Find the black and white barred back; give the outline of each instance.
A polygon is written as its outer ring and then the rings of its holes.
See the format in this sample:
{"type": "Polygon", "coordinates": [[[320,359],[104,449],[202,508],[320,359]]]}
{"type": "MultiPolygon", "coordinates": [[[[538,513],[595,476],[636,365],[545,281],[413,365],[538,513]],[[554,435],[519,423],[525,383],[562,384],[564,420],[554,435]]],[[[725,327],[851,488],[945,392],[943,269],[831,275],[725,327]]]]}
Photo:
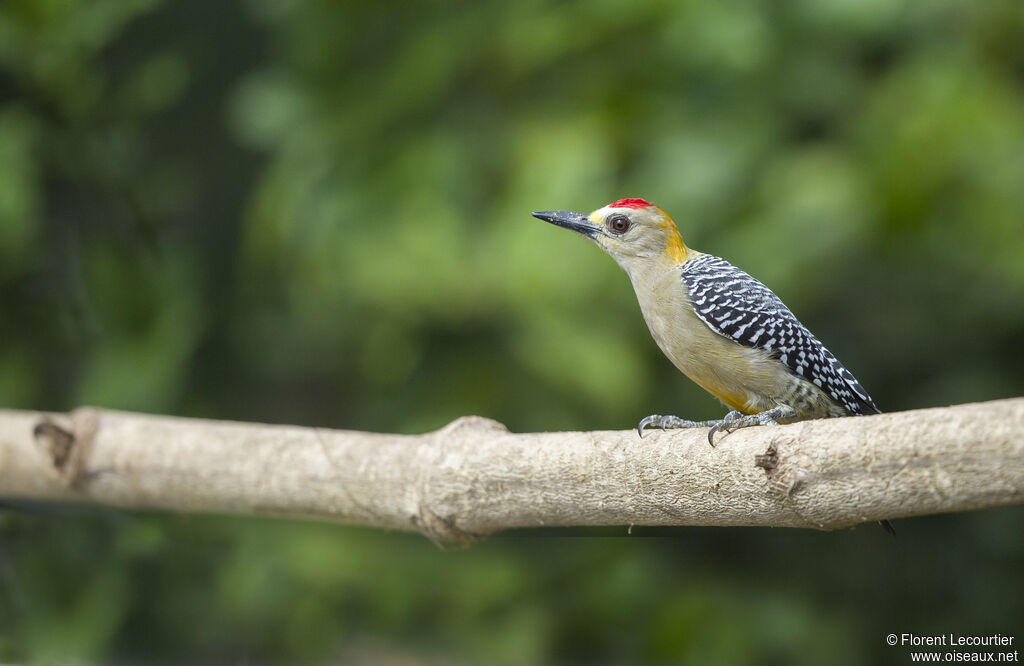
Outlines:
{"type": "Polygon", "coordinates": [[[880,412],[866,391],[853,376],[817,338],[802,324],[773,292],[758,280],[719,257],[701,254],[682,265],[682,277],[698,317],[714,331],[745,346],[765,350],[775,355],[794,375],[805,378],[823,390],[837,403],[843,405],[850,414],[872,414],[880,412]]]}

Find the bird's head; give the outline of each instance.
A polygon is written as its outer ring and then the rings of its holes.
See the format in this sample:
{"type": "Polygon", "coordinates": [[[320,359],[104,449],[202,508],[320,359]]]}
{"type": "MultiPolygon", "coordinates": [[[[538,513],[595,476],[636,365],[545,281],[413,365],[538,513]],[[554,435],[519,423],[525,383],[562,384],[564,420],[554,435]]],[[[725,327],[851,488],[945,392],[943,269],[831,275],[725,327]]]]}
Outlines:
{"type": "Polygon", "coordinates": [[[660,207],[638,198],[628,198],[615,201],[591,213],[563,211],[532,212],[534,217],[577,232],[593,240],[625,269],[636,259],[654,259],[667,262],[682,263],[688,258],[689,251],[683,242],[674,221],[660,207]]]}

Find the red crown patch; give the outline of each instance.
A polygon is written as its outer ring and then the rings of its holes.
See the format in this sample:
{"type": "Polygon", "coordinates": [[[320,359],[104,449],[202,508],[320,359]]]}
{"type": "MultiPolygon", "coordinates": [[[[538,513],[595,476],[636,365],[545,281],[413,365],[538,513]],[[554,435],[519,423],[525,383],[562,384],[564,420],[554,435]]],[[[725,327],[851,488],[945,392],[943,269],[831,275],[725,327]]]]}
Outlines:
{"type": "Polygon", "coordinates": [[[637,209],[646,208],[652,206],[653,204],[641,198],[625,198],[612,202],[608,207],[621,208],[630,208],[637,209]]]}

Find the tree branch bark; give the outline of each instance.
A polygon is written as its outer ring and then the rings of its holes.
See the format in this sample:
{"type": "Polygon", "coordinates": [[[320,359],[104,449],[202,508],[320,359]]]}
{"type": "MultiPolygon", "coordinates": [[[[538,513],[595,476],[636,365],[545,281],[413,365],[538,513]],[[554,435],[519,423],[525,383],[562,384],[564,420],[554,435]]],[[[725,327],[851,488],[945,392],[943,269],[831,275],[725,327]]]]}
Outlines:
{"type": "Polygon", "coordinates": [[[175,511],[292,516],[419,532],[444,545],[466,545],[495,532],[516,527],[620,525],[753,525],[838,529],[869,520],[1024,504],[1024,397],[1006,400],[881,415],[811,421],[776,427],[747,428],[719,438],[714,449],[707,444],[706,430],[661,432],[612,431],[511,434],[500,423],[479,417],[464,417],[437,431],[421,435],[395,435],[154,416],[86,408],[64,415],[0,409],[0,496],[175,511]]]}

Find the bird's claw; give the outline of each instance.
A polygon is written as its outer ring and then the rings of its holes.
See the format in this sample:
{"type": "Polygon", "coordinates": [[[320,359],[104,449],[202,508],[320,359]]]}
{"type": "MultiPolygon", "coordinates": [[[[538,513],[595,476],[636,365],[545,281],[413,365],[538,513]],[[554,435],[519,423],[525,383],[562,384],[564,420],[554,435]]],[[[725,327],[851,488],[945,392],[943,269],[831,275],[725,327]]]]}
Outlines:
{"type": "Polygon", "coordinates": [[[735,410],[730,412],[720,421],[711,427],[708,435],[709,443],[714,447],[713,437],[716,432],[722,432],[729,434],[739,429],[751,426],[763,425],[772,426],[778,426],[779,424],[775,419],[772,412],[765,412],[747,415],[735,410]]]}
{"type": "Polygon", "coordinates": [[[713,448],[715,445],[713,439],[716,432],[720,430],[725,429],[726,435],[731,431],[725,423],[723,418],[723,421],[721,421],[710,428],[707,436],[709,444],[713,448]]]}
{"type": "Polygon", "coordinates": [[[638,437],[642,438],[644,429],[653,423],[654,423],[658,415],[649,415],[641,420],[637,426],[638,437]]]}
{"type": "Polygon", "coordinates": [[[642,439],[644,430],[648,427],[653,426],[663,430],[681,428],[700,427],[706,425],[705,423],[697,422],[684,419],[671,415],[663,415],[653,414],[646,417],[640,421],[637,427],[638,434],[642,439]]]}
{"type": "Polygon", "coordinates": [[[720,431],[728,434],[743,426],[736,422],[744,416],[743,413],[736,410],[733,410],[728,413],[720,420],[714,423],[709,430],[708,437],[709,444],[713,447],[715,446],[713,439],[715,434],[720,431]]]}

